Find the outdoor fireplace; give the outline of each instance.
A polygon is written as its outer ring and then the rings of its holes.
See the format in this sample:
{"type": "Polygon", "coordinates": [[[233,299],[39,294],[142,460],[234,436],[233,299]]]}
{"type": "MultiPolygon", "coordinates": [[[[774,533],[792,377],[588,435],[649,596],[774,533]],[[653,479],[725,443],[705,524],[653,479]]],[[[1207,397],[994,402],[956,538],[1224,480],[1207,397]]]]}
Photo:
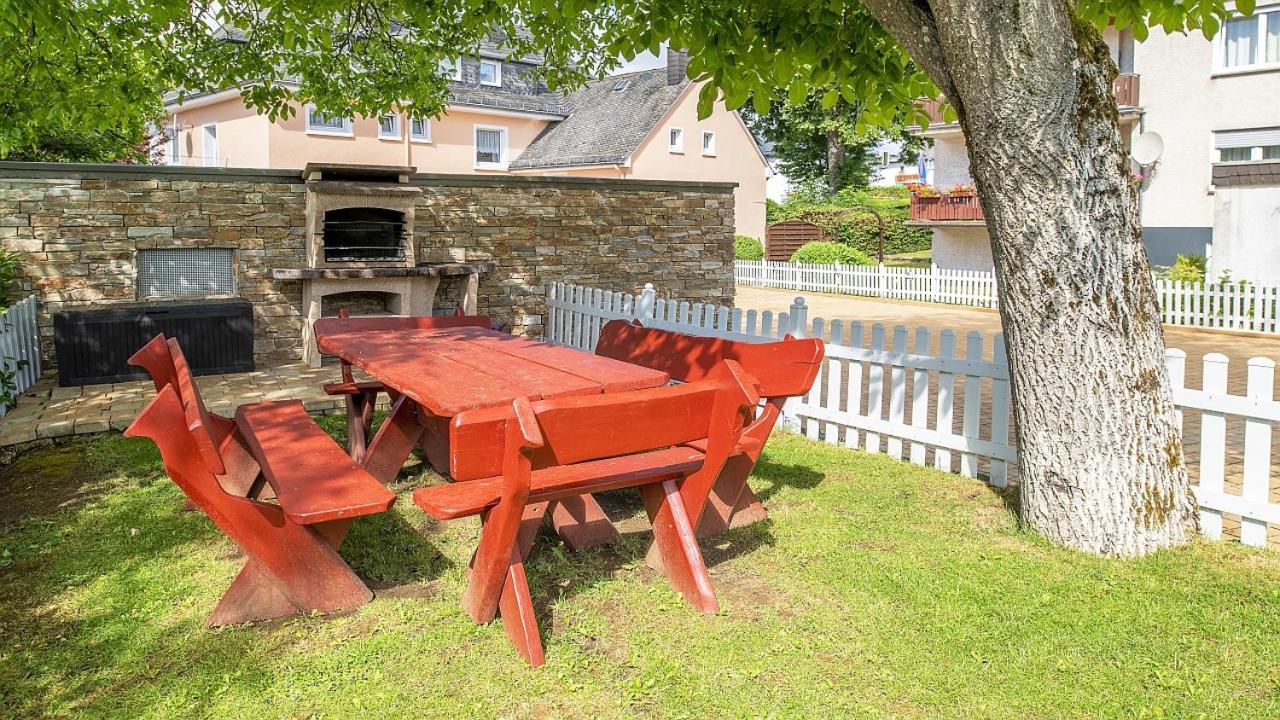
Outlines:
{"type": "Polygon", "coordinates": [[[371,207],[355,207],[330,210],[324,214],[322,235],[323,257],[325,263],[381,261],[400,262],[404,261],[405,229],[406,224],[404,212],[392,209],[371,207]]]}
{"type": "Polygon", "coordinates": [[[306,187],[306,266],[301,268],[275,268],[271,274],[277,280],[302,282],[303,360],[316,367],[320,360],[313,333],[313,322],[346,306],[356,314],[432,315],[434,298],[442,276],[465,277],[461,306],[466,313],[477,313],[479,274],[493,270],[492,262],[462,262],[418,263],[414,238],[415,207],[422,190],[410,182],[414,167],[325,164],[310,163],[302,172],[306,187]],[[377,304],[366,301],[373,297],[382,298],[377,304]]]}

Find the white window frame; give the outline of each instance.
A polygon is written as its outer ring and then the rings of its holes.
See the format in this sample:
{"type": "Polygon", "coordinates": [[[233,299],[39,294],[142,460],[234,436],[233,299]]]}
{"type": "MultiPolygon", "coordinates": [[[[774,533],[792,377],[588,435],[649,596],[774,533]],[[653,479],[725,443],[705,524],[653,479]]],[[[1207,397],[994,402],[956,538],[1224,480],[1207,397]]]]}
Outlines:
{"type": "Polygon", "coordinates": [[[701,155],[709,157],[713,157],[717,155],[716,146],[716,133],[713,131],[702,131],[701,136],[701,155]],[[708,137],[710,140],[710,145],[708,148],[708,137]]]}
{"type": "MultiPolygon", "coordinates": [[[[1249,64],[1227,66],[1226,61],[1226,21],[1213,39],[1212,75],[1226,75],[1275,70],[1280,70],[1280,59],[1267,62],[1265,59],[1266,38],[1268,27],[1273,24],[1280,26],[1280,5],[1270,5],[1256,8],[1251,18],[1255,24],[1255,48],[1259,62],[1249,64]]],[[[1233,20],[1242,19],[1244,15],[1238,15],[1231,18],[1233,20]]]]}
{"type": "Polygon", "coordinates": [[[209,123],[201,126],[202,158],[202,165],[214,167],[219,166],[219,148],[218,127],[216,123],[209,123]]]}
{"type": "Polygon", "coordinates": [[[438,68],[444,76],[449,77],[455,81],[460,81],[462,74],[462,59],[459,55],[459,57],[452,58],[452,75],[450,76],[447,71],[448,69],[444,64],[445,60],[440,61],[438,68]]]}
{"type": "Polygon", "coordinates": [[[313,126],[313,115],[317,114],[313,106],[308,105],[305,114],[306,130],[307,134],[349,137],[354,136],[353,122],[351,117],[342,118],[343,123],[343,127],[340,129],[323,126],[313,126]]]}
{"type": "Polygon", "coordinates": [[[678,127],[672,127],[668,129],[669,152],[675,154],[683,154],[684,150],[684,133],[682,128],[678,127]],[[671,136],[675,132],[676,138],[673,142],[671,136]]]}
{"type": "Polygon", "coordinates": [[[386,113],[378,118],[378,138],[385,140],[398,141],[402,139],[401,115],[398,113],[386,113]],[[382,121],[387,118],[393,119],[393,129],[390,133],[386,132],[382,125],[382,121]]]}
{"type": "Polygon", "coordinates": [[[502,62],[498,60],[486,59],[481,58],[477,68],[477,81],[482,85],[497,87],[502,87],[502,62]],[[494,74],[495,76],[493,81],[486,81],[482,79],[482,72],[485,65],[490,65],[494,67],[494,74]]]}
{"type": "Polygon", "coordinates": [[[1280,145],[1280,127],[1269,127],[1239,130],[1222,130],[1211,133],[1211,162],[1215,164],[1224,163],[1271,162],[1276,160],[1264,158],[1264,148],[1280,145]],[[1249,160],[1226,161],[1221,159],[1221,152],[1225,149],[1247,149],[1251,152],[1249,160]],[[1230,142],[1224,147],[1220,140],[1220,135],[1228,133],[1244,135],[1249,144],[1245,144],[1241,142],[1230,142]]]}
{"type": "Polygon", "coordinates": [[[473,128],[473,160],[475,169],[490,170],[507,170],[509,163],[509,132],[508,127],[504,126],[476,124],[473,128]],[[496,163],[482,162],[477,159],[478,149],[478,133],[483,130],[501,132],[500,161],[496,163]]]}
{"type": "Polygon", "coordinates": [[[182,132],[175,114],[167,134],[168,138],[167,149],[167,164],[172,165],[181,165],[181,157],[182,132]]]}
{"type": "Polygon", "coordinates": [[[420,143],[431,143],[431,122],[430,118],[410,118],[409,123],[410,141],[420,143]],[[414,122],[422,122],[426,132],[422,134],[414,132],[414,122]]]}

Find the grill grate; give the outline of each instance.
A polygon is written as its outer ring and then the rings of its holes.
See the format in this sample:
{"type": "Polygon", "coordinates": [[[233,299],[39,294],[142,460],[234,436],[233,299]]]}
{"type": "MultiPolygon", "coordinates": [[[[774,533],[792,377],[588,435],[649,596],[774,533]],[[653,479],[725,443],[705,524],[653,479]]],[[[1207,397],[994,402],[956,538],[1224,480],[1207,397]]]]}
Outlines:
{"type": "Polygon", "coordinates": [[[376,208],[347,208],[327,212],[323,225],[323,242],[324,258],[326,262],[356,261],[402,261],[405,256],[403,243],[405,232],[405,216],[398,211],[376,208]]]}

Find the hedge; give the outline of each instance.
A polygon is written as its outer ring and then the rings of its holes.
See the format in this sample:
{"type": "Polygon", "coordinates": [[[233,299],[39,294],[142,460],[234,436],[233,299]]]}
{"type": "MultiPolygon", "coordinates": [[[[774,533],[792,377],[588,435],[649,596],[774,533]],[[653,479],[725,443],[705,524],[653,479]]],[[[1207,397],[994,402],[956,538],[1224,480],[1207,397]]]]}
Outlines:
{"type": "Polygon", "coordinates": [[[873,261],[869,256],[843,243],[824,241],[816,241],[803,244],[790,258],[791,262],[814,264],[832,264],[837,263],[853,265],[872,265],[873,261]]]}

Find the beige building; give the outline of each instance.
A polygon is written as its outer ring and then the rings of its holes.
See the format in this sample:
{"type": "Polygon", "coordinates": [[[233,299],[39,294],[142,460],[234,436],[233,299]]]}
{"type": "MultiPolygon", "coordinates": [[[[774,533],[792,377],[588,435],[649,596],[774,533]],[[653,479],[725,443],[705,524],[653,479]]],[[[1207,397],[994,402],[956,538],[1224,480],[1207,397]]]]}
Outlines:
{"type": "MultiPolygon", "coordinates": [[[[1144,239],[1152,265],[1170,265],[1178,254],[1205,255],[1209,260],[1208,278],[1214,281],[1225,273],[1261,284],[1280,285],[1280,0],[1261,1],[1252,15],[1233,18],[1210,41],[1197,32],[1167,34],[1153,28],[1147,40],[1137,43],[1128,32],[1111,29],[1104,34],[1120,73],[1115,86],[1122,138],[1127,144],[1142,134],[1158,136],[1159,155],[1153,163],[1132,166],[1141,176],[1141,213],[1144,239]]],[[[968,209],[960,200],[913,208],[913,222],[934,229],[934,261],[942,267],[989,270],[992,263],[987,233],[976,196],[968,209]]],[[[937,123],[922,134],[934,138],[933,156],[935,171],[929,183],[942,190],[971,181],[963,135],[956,123],[937,123]]]]}
{"type": "Polygon", "coordinates": [[[551,93],[531,73],[543,61],[538,56],[510,57],[496,41],[474,56],[462,57],[439,68],[452,77],[450,104],[439,118],[413,118],[401,113],[379,117],[330,118],[300,106],[292,118],[273,122],[245,106],[238,90],[174,99],[168,106],[166,160],[169,164],[266,168],[302,168],[308,163],[349,163],[411,166],[424,173],[514,174],[738,183],[734,196],[736,232],[759,238],[764,237],[766,184],[770,167],[738,114],[718,104],[709,119],[698,119],[696,107],[699,85],[686,79],[687,55],[668,52],[667,67],[602,78],[571,94],[551,93]]]}

